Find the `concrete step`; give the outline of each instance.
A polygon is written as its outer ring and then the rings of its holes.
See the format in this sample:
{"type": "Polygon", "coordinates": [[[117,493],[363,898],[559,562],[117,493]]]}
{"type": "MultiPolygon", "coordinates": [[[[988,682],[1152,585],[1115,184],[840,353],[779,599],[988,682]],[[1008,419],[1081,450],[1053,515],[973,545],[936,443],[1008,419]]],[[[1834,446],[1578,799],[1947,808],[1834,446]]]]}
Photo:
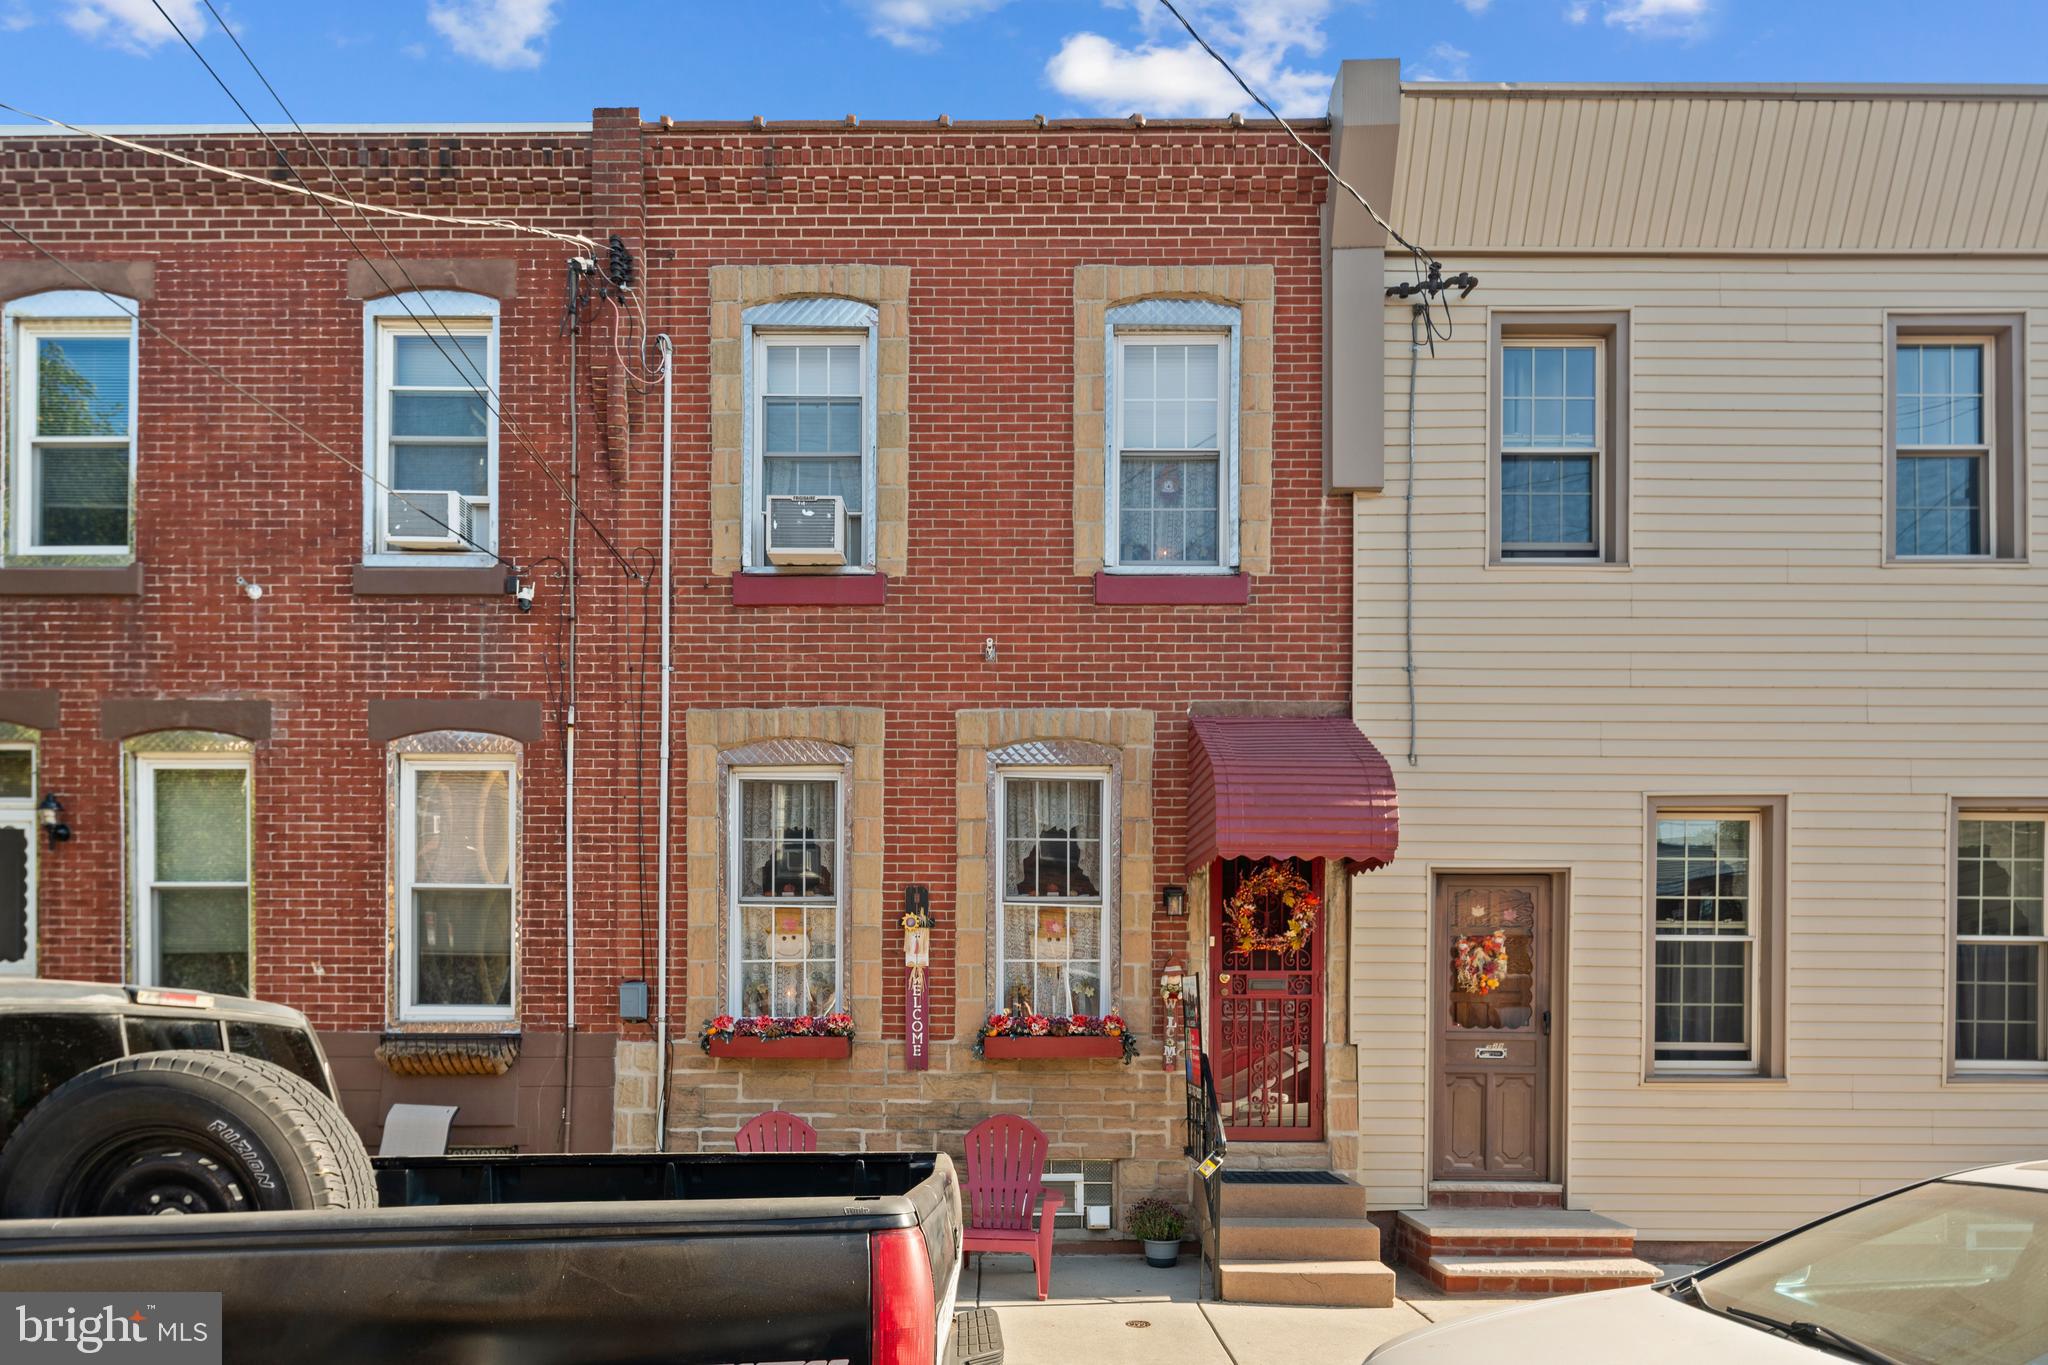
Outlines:
{"type": "Polygon", "coordinates": [[[1656,1267],[1633,1257],[1512,1257],[1439,1255],[1431,1257],[1421,1269],[1426,1279],[1446,1294],[1491,1297],[1521,1294],[1560,1294],[1586,1292],[1650,1284],[1660,1277],[1656,1267]]]}
{"type": "Polygon", "coordinates": [[[1221,1255],[1229,1260],[1378,1260],[1380,1255],[1380,1230],[1368,1221],[1329,1218],[1227,1217],[1220,1227],[1221,1255]]]}
{"type": "Polygon", "coordinates": [[[1358,1259],[1316,1261],[1222,1260],[1218,1265],[1220,1298],[1233,1302],[1345,1307],[1390,1307],[1394,1301],[1396,1272],[1378,1261],[1358,1259]]]}
{"type": "Polygon", "coordinates": [[[1435,1256],[1528,1258],[1539,1257],[1551,1259],[1632,1257],[1634,1250],[1635,1230],[1612,1219],[1588,1211],[1553,1209],[1434,1208],[1401,1212],[1396,1222],[1395,1247],[1398,1258],[1419,1267],[1435,1256]]]}
{"type": "Polygon", "coordinates": [[[1292,1218],[1322,1218],[1364,1221],[1367,1210],[1365,1189],[1342,1176],[1337,1183],[1301,1184],[1263,1184],[1229,1180],[1227,1171],[1221,1187],[1221,1210],[1224,1222],[1241,1217],[1292,1218]]]}

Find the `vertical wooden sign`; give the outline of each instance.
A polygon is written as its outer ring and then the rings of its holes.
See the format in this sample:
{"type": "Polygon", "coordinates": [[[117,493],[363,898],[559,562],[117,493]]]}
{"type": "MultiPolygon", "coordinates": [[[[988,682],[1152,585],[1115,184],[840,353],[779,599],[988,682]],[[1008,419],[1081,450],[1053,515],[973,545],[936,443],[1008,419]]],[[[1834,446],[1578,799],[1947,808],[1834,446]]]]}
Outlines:
{"type": "Polygon", "coordinates": [[[922,1071],[929,1067],[929,996],[930,934],[933,922],[927,888],[921,885],[908,885],[904,893],[904,911],[901,922],[904,933],[906,1045],[906,1065],[909,1070],[922,1071]]]}

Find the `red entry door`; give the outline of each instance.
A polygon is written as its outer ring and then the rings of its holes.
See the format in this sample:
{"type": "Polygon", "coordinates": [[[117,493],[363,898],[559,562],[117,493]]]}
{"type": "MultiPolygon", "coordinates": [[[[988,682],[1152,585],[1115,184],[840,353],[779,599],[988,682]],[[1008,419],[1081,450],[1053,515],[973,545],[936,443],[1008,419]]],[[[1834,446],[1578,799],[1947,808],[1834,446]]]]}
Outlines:
{"type": "MultiPolygon", "coordinates": [[[[1302,946],[1240,948],[1237,928],[1224,911],[1243,880],[1269,864],[1237,859],[1219,861],[1211,866],[1211,998],[1215,1003],[1211,1056],[1226,1138],[1235,1141],[1319,1141],[1323,1135],[1324,938],[1321,918],[1302,946]]],[[[1286,926],[1290,912],[1274,898],[1261,899],[1254,919],[1258,933],[1277,936],[1286,926]]],[[[1327,909],[1322,862],[1296,859],[1288,863],[1327,909]]]]}

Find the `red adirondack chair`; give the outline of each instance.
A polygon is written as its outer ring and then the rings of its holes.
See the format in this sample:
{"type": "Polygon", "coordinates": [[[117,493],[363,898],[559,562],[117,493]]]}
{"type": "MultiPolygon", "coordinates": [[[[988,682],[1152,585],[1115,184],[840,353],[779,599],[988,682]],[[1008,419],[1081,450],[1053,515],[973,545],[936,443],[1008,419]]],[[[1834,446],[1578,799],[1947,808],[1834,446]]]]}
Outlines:
{"type": "Polygon", "coordinates": [[[965,1183],[971,1207],[964,1251],[1024,1254],[1034,1264],[1040,1301],[1049,1295],[1054,1220],[1065,1199],[1062,1193],[1046,1188],[1043,1178],[1049,1141],[1040,1129],[1021,1116],[1005,1114],[989,1118],[969,1131],[965,1141],[966,1171],[965,1183]],[[1037,1226],[1033,1226],[1034,1204],[1037,1208],[1037,1226]]]}
{"type": "Polygon", "coordinates": [[[781,1110],[770,1110],[750,1120],[739,1129],[735,1137],[736,1150],[742,1153],[809,1153],[817,1151],[817,1130],[799,1116],[781,1110]]]}

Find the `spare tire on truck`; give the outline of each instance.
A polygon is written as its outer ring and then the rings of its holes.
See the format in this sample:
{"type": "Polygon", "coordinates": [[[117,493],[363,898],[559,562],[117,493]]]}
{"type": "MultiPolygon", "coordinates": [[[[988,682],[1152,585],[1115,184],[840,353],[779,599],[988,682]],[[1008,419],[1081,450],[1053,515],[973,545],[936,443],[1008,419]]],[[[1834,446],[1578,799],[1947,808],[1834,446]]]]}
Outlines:
{"type": "Polygon", "coordinates": [[[304,1079],[272,1063],[219,1051],[171,1051],[135,1055],[92,1066],[53,1091],[30,1112],[0,1153],[0,1217],[17,1218],[376,1208],[376,1183],[366,1150],[338,1106],[304,1079]]]}

